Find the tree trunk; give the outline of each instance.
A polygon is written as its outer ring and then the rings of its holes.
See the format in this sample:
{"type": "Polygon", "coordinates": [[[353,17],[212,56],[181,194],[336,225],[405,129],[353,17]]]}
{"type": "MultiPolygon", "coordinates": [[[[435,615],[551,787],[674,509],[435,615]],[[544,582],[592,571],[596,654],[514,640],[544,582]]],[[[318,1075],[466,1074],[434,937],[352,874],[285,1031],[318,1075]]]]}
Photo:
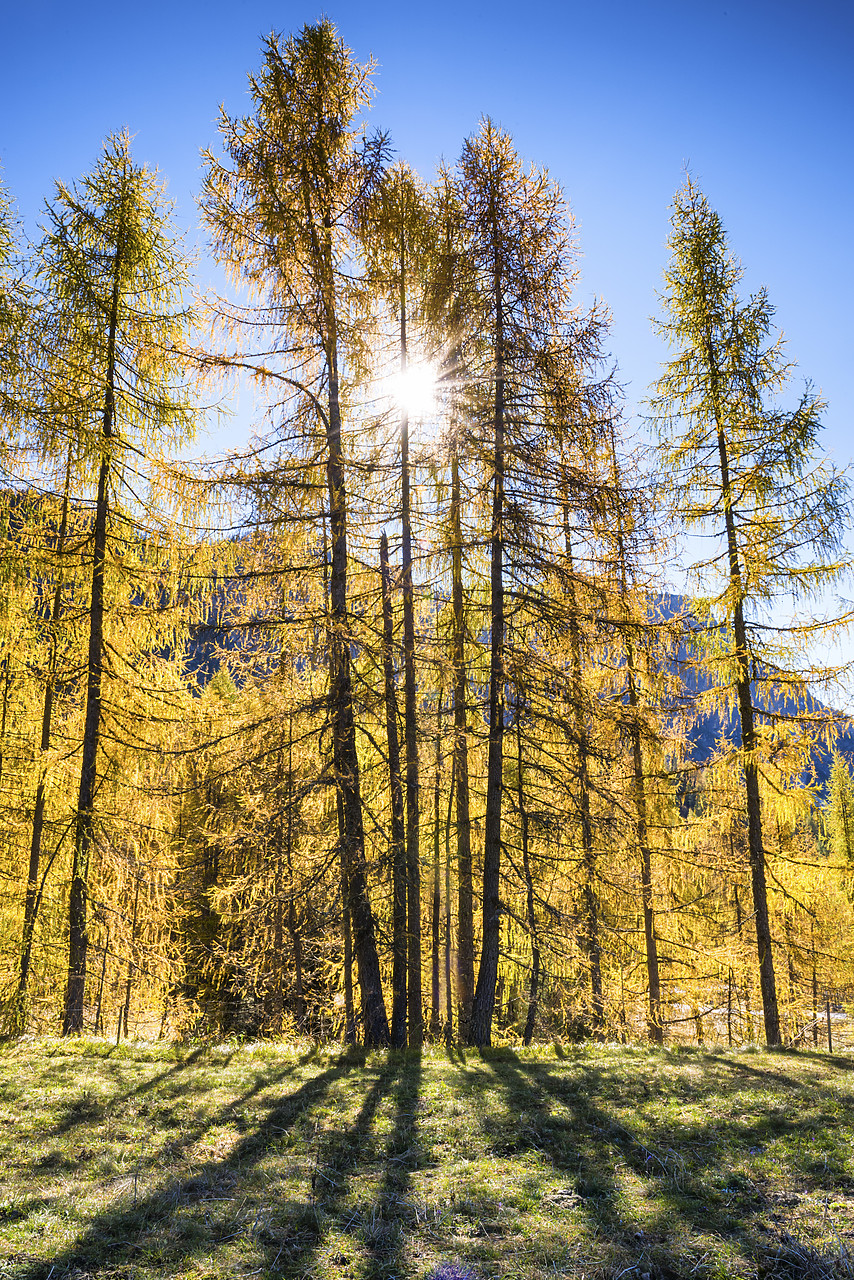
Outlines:
{"type": "MultiPolygon", "coordinates": [[[[661,1011],[660,978],[652,890],[651,853],[648,838],[647,810],[640,733],[637,723],[633,723],[631,733],[634,782],[635,823],[637,844],[641,857],[641,881],[648,988],[648,1033],[651,1043],[663,1044],[663,1029],[661,1011]]],[[[634,710],[637,705],[636,690],[632,679],[629,694],[630,705],[634,710]]]]}
{"type": "Polygon", "coordinates": [[[599,934],[599,908],[595,885],[596,857],[593,835],[590,783],[588,763],[589,741],[584,704],[581,642],[568,511],[565,504],[564,515],[565,550],[568,570],[567,589],[569,601],[569,631],[571,651],[571,712],[574,724],[578,765],[578,797],[582,844],[582,920],[580,939],[587,963],[591,994],[592,1028],[598,1034],[604,1029],[604,1005],[601,969],[601,944],[599,934]]]}
{"type": "Polygon", "coordinates": [[[458,952],[457,967],[460,1039],[463,1043],[468,1042],[474,986],[473,896],[467,736],[467,686],[465,656],[465,623],[462,572],[462,545],[458,445],[454,439],[451,455],[451,511],[453,638],[454,776],[458,885],[458,952]]]}
{"type": "Polygon", "coordinates": [[[84,1004],[88,942],[87,919],[88,875],[93,838],[94,800],[97,782],[96,768],[101,724],[104,641],[103,632],[105,603],[104,590],[108,513],[109,509],[110,441],[114,433],[116,345],[122,257],[122,228],[114,262],[114,276],[108,325],[106,382],[102,424],[102,451],[98,482],[93,543],[93,561],[89,624],[86,707],[72,874],[69,902],[69,957],[62,1035],[82,1033],[84,1026],[84,1004]]]}
{"type": "MultiPolygon", "coordinates": [[[[286,850],[286,859],[288,874],[288,930],[291,940],[294,959],[294,987],[295,1001],[294,1012],[298,1028],[301,1032],[305,1030],[306,1004],[304,993],[303,968],[303,952],[302,939],[296,909],[296,889],[293,864],[294,797],[295,793],[293,767],[293,715],[289,713],[288,720],[288,748],[286,850]]],[[[279,978],[279,988],[280,992],[282,987],[280,973],[279,978]]]]}
{"type": "MultiPolygon", "coordinates": [[[[411,531],[411,490],[408,413],[403,411],[401,417],[401,502],[404,666],[404,725],[406,780],[406,847],[407,877],[409,1041],[411,1048],[420,1046],[423,1035],[420,879],[420,788],[417,734],[417,697],[415,667],[415,637],[411,531]]],[[[408,355],[407,351],[405,249],[401,233],[400,264],[400,372],[406,373],[408,355]]]]}
{"type": "Polygon", "coordinates": [[[454,1010],[452,967],[452,919],[451,896],[451,845],[450,832],[452,807],[454,800],[454,781],[452,768],[449,789],[449,794],[445,828],[445,866],[444,870],[445,902],[444,922],[445,936],[444,959],[445,1003],[445,1042],[449,1044],[453,1041],[454,1029],[454,1010]]]}
{"type": "Polygon", "coordinates": [[[134,972],[135,972],[134,951],[137,933],[138,903],[141,878],[137,870],[134,899],[130,943],[130,952],[127,969],[125,998],[122,1015],[123,1031],[126,1040],[129,1036],[129,1018],[134,972]]]}
{"type": "Polygon", "coordinates": [[[329,383],[327,430],[327,473],[330,514],[331,565],[329,597],[329,701],[334,770],[339,797],[339,835],[353,945],[358,974],[365,1042],[370,1047],[388,1044],[389,1034],[367,879],[359,771],[352,692],[349,624],[347,598],[347,504],[338,387],[337,344],[333,337],[326,352],[329,383]]]}
{"type": "MultiPolygon", "coordinates": [[[[33,938],[39,901],[38,882],[46,795],[45,772],[42,768],[37,787],[33,816],[19,970],[14,1019],[16,1030],[23,1031],[26,1024],[26,992],[30,968],[33,938]]],[[[67,536],[71,454],[69,449],[60,526],[57,541],[58,570],[50,617],[52,649],[44,695],[40,747],[43,756],[50,748],[53,700],[56,677],[58,640],[57,628],[62,606],[62,560],[67,536]]]]}
{"type": "Polygon", "coordinates": [[[3,693],[2,716],[0,720],[0,782],[2,782],[3,773],[5,762],[5,743],[11,679],[11,673],[8,658],[4,658],[2,663],[3,671],[3,682],[4,688],[3,693]]]}
{"type": "MultiPolygon", "coordinates": [[[[357,1038],[353,986],[353,966],[351,922],[348,899],[348,881],[342,850],[341,857],[342,919],[343,951],[344,1004],[344,1044],[355,1045],[357,1038]]],[[[343,830],[343,816],[341,812],[341,798],[340,793],[336,797],[338,811],[339,831],[343,830]]]]}
{"type": "Polygon", "coordinates": [[[441,848],[440,825],[441,709],[441,695],[437,708],[437,722],[435,744],[435,763],[433,805],[433,852],[431,930],[431,999],[430,1032],[432,1037],[437,1038],[440,1032],[441,1020],[440,974],[441,966],[440,928],[441,924],[441,848]]]}
{"type": "Polygon", "coordinates": [[[393,623],[387,535],[383,530],[380,547],[382,591],[384,684],[391,810],[392,932],[392,996],[391,1047],[400,1048],[406,1047],[407,1031],[407,874],[403,791],[401,775],[393,655],[393,623]]]}
{"type": "Polygon", "coordinates": [[[758,741],[755,729],[750,682],[750,660],[743,609],[743,588],[725,434],[718,416],[717,436],[727,540],[729,575],[735,598],[732,621],[738,672],[736,691],[743,750],[748,844],[762,1003],[766,1041],[770,1047],[781,1044],[778,1005],[767,897],[758,768],[756,760],[758,741]]]}
{"type": "MultiPolygon", "coordinates": [[[[640,855],[641,885],[648,991],[648,1036],[652,1043],[664,1042],[661,1016],[660,978],[654,915],[650,848],[648,838],[647,804],[640,725],[638,717],[639,701],[637,689],[635,653],[628,625],[625,637],[628,698],[631,715],[630,737],[632,750],[633,794],[635,814],[636,845],[640,855]]],[[[614,426],[611,422],[610,437],[615,506],[617,550],[622,601],[628,624],[628,572],[623,517],[622,491],[618,465],[614,426]]]]}
{"type": "Polygon", "coordinates": [[[541,958],[529,848],[529,821],[524,792],[521,709],[517,699],[516,714],[517,746],[517,802],[520,819],[523,870],[526,892],[526,909],[532,956],[528,998],[528,1007],[522,1041],[526,1046],[531,1044],[537,1016],[541,967],[541,958]]]}
{"type": "Polygon", "coordinates": [[[483,915],[481,956],[471,1018],[470,1041],[481,1047],[490,1044],[499,963],[501,831],[503,771],[505,609],[503,576],[505,492],[504,328],[500,268],[496,249],[494,263],[493,292],[495,312],[494,354],[495,358],[493,496],[490,548],[490,622],[491,626],[489,700],[489,721],[483,873],[483,915]]]}
{"type": "Polygon", "coordinates": [[[94,1024],[95,1035],[103,1034],[102,1004],[106,973],[107,960],[109,951],[109,927],[105,925],[105,939],[102,951],[102,962],[99,983],[94,1024]]]}
{"type": "Polygon", "coordinates": [[[93,820],[97,756],[100,736],[103,658],[104,582],[109,466],[108,458],[103,456],[100,468],[94,537],[92,589],[88,654],[87,697],[71,886],[69,904],[69,957],[63,1028],[63,1035],[82,1033],[84,1027],[84,1001],[88,944],[87,911],[89,861],[93,842],[93,820]]]}

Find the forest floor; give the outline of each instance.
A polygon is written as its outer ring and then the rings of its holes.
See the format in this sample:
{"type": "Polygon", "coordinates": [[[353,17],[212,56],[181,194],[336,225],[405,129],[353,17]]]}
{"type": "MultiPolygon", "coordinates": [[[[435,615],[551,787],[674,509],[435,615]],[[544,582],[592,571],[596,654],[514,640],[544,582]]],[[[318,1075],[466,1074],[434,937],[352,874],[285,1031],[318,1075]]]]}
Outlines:
{"type": "Polygon", "coordinates": [[[19,1280],[283,1277],[347,1280],[424,1280],[442,1267],[481,1280],[525,1280],[759,1276],[806,1280],[854,1274],[854,1058],[809,1051],[662,1049],[604,1045],[486,1053],[430,1050],[421,1055],[256,1046],[110,1045],[102,1041],[18,1040],[0,1049],[0,1277],[19,1280]]]}

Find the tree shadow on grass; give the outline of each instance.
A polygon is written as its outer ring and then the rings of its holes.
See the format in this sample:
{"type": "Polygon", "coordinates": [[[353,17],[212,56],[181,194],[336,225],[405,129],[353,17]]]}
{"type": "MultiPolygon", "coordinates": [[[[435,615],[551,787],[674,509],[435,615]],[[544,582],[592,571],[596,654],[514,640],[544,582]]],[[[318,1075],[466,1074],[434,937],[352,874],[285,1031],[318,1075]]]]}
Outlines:
{"type": "MultiPolygon", "coordinates": [[[[223,1220],[212,1212],[212,1206],[229,1200],[222,1193],[260,1162],[271,1144],[287,1132],[298,1118],[325,1099],[334,1084],[365,1063],[362,1051],[349,1051],[271,1107],[261,1121],[236,1142],[225,1158],[206,1161],[196,1167],[191,1176],[177,1179],[166,1177],[156,1189],[134,1198],[134,1204],[108,1208],[97,1214],[83,1233],[64,1251],[47,1262],[25,1259],[14,1274],[22,1280],[42,1280],[49,1275],[62,1275],[77,1267],[90,1275],[112,1274],[141,1266],[156,1271],[179,1266],[185,1261],[210,1253],[232,1236],[222,1236],[223,1220]],[[205,1205],[203,1215],[193,1215],[194,1206],[205,1205]]],[[[290,1064],[285,1070],[258,1080],[237,1099],[189,1129],[175,1142],[168,1144],[173,1157],[177,1148],[187,1149],[209,1129],[229,1121],[232,1112],[291,1073],[297,1064],[290,1064]]],[[[155,1167],[162,1150],[145,1161],[147,1168],[155,1167]]]]}
{"type": "Polygon", "coordinates": [[[390,1276],[400,1276],[406,1273],[403,1227],[412,1214],[406,1200],[411,1186],[412,1171],[421,1165],[423,1154],[418,1143],[417,1115],[422,1079],[422,1057],[419,1050],[401,1056],[394,1092],[394,1125],[386,1150],[383,1180],[371,1217],[365,1229],[365,1239],[370,1258],[364,1280],[382,1280],[390,1276]]]}
{"type": "MultiPolygon", "coordinates": [[[[668,1118],[652,1126],[654,1133],[645,1133],[606,1107],[608,1095],[627,1101],[626,1081],[604,1068],[579,1061],[572,1079],[556,1076],[547,1064],[527,1062],[505,1053],[487,1061],[504,1090],[511,1121],[506,1127],[504,1152],[510,1155],[533,1149],[545,1154],[559,1171],[566,1173],[593,1230],[602,1232],[622,1255],[621,1264],[634,1265],[640,1254],[659,1276],[680,1274],[678,1263],[666,1242],[697,1238],[713,1235],[729,1241],[746,1260],[755,1259],[769,1207],[751,1180],[734,1178],[732,1186],[718,1187],[720,1129],[725,1128],[724,1141],[747,1150],[760,1150],[782,1132],[781,1123],[791,1132],[798,1123],[772,1116],[754,1120],[728,1120],[712,1112],[705,1123],[679,1127],[677,1137],[668,1133],[668,1118]],[[643,1181],[647,1189],[634,1213],[620,1190],[627,1174],[643,1181]],[[565,1114],[553,1113],[556,1102],[565,1114]]],[[[640,1078],[627,1085],[643,1097],[640,1078]]],[[[490,1134],[500,1151],[501,1132],[490,1134]]]]}
{"type": "MultiPolygon", "coordinates": [[[[777,1085],[784,1084],[794,1091],[800,1092],[805,1089],[804,1082],[777,1070],[771,1070],[751,1065],[745,1058],[740,1056],[736,1058],[712,1051],[706,1051],[705,1056],[708,1060],[714,1061],[718,1067],[735,1075],[741,1074],[756,1077],[764,1083],[777,1085]]],[[[802,1048],[800,1049],[777,1049],[773,1051],[775,1060],[785,1061],[787,1057],[794,1057],[801,1061],[811,1061],[822,1067],[848,1072],[854,1067],[854,1058],[840,1055],[832,1055],[820,1050],[802,1048]]],[[[811,1082],[809,1088],[811,1093],[818,1091],[825,1093],[829,1092],[826,1085],[811,1082]]]]}
{"type": "Polygon", "coordinates": [[[387,1258],[397,1260],[400,1241],[396,1234],[393,1209],[400,1184],[398,1172],[392,1172],[398,1156],[409,1156],[411,1125],[409,1098],[417,1094],[419,1063],[414,1072],[402,1055],[392,1054],[379,1066],[376,1079],[366,1090],[357,1114],[351,1125],[328,1127],[318,1132],[310,1193],[302,1203],[291,1203],[277,1222],[268,1227],[262,1239],[265,1272],[304,1277],[321,1262],[321,1251],[330,1251],[329,1265],[346,1280],[357,1269],[356,1256],[364,1247],[371,1259],[368,1275],[380,1277],[388,1272],[387,1258]],[[395,1122],[385,1159],[385,1175],[378,1197],[372,1197],[364,1174],[382,1162],[372,1135],[379,1106],[394,1088],[395,1122]],[[347,1203],[364,1182],[366,1195],[355,1204],[347,1203]]]}
{"type": "MultiPolygon", "coordinates": [[[[168,1097],[170,1092],[177,1102],[185,1097],[187,1088],[192,1082],[182,1078],[183,1074],[206,1060],[219,1072],[223,1072],[231,1063],[237,1051],[211,1057],[208,1046],[201,1046],[166,1070],[106,1098],[97,1098],[87,1089],[66,1104],[64,1112],[51,1129],[51,1133],[58,1137],[63,1136],[76,1126],[101,1121],[104,1117],[118,1115],[122,1107],[159,1087],[171,1086],[171,1090],[163,1089],[168,1097]]],[[[319,1050],[315,1046],[280,1070],[275,1079],[280,1080],[300,1069],[316,1058],[319,1050]]],[[[228,1105],[233,1108],[248,1100],[248,1096],[228,1105]]],[[[267,1087],[272,1078],[264,1078],[259,1087],[267,1087]]],[[[107,1056],[99,1055],[99,1062],[107,1056]]],[[[249,1093],[258,1092],[256,1086],[249,1093]]]]}
{"type": "MultiPolygon", "coordinates": [[[[258,1080],[240,1095],[208,1115],[196,1117],[190,1124],[180,1113],[182,1105],[185,1111],[188,1097],[193,1098],[192,1081],[174,1081],[175,1095],[167,1118],[178,1123],[177,1132],[159,1144],[141,1144],[138,1138],[132,1142],[137,1151],[132,1174],[135,1184],[167,1163],[174,1164],[211,1130],[225,1124],[246,1132],[241,1113],[259,1093],[285,1080],[313,1055],[308,1055],[258,1080]]],[[[76,1156],[69,1150],[51,1150],[42,1155],[35,1166],[42,1171],[72,1174],[81,1162],[109,1149],[111,1135],[103,1133],[104,1127],[122,1119],[120,1108],[129,1098],[126,1092],[102,1103],[85,1091],[83,1095],[70,1103],[62,1120],[47,1132],[52,1136],[61,1138],[76,1128],[75,1143],[81,1143],[76,1156]]],[[[129,1135],[120,1135],[112,1139],[116,1145],[129,1140],[129,1135]]],[[[162,1106],[158,1118],[159,1127],[163,1128],[165,1124],[162,1106]]]]}
{"type": "Polygon", "coordinates": [[[567,1087],[566,1082],[552,1077],[544,1064],[525,1062],[505,1050],[495,1055],[484,1055],[485,1060],[504,1092],[507,1103],[506,1118],[485,1124],[493,1149],[502,1156],[512,1158],[527,1151],[543,1152],[559,1172],[568,1176],[571,1190],[581,1199],[588,1214],[612,1236],[630,1230],[615,1200],[617,1188],[616,1162],[624,1142],[624,1130],[614,1131],[611,1119],[592,1099],[601,1084],[603,1073],[594,1067],[583,1084],[567,1087]],[[556,1099],[567,1107],[569,1114],[561,1117],[552,1113],[552,1103],[556,1099]]]}

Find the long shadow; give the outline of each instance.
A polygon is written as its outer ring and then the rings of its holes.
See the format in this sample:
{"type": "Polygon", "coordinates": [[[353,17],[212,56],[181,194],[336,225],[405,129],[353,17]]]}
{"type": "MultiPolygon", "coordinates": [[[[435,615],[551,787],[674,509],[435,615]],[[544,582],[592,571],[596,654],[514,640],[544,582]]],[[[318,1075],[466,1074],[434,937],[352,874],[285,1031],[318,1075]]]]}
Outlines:
{"type": "MultiPolygon", "coordinates": [[[[371,1132],[379,1106],[398,1078],[405,1080],[406,1073],[399,1055],[389,1054],[373,1083],[367,1091],[354,1121],[346,1128],[325,1130],[318,1145],[310,1195],[301,1206],[296,1206],[284,1237],[274,1234],[268,1239],[262,1239],[266,1270],[297,1276],[309,1274],[318,1251],[330,1231],[342,1231],[352,1237],[361,1234],[370,1238],[372,1226],[376,1228],[377,1238],[381,1239],[384,1233],[385,1215],[381,1224],[376,1212],[351,1212],[344,1222],[344,1201],[354,1180],[358,1178],[360,1162],[374,1159],[370,1150],[371,1132]]],[[[334,1260],[334,1265],[346,1276],[352,1262],[350,1245],[347,1252],[334,1260]]],[[[402,1109],[401,1092],[409,1093],[402,1082],[395,1091],[396,1100],[402,1109]]],[[[388,1209],[390,1201],[383,1205],[381,1196],[380,1208],[388,1209]]]]}
{"type": "MultiPolygon", "coordinates": [[[[80,1123],[88,1123],[114,1114],[123,1106],[168,1082],[181,1090],[179,1097],[184,1095],[186,1082],[180,1079],[181,1074],[195,1066],[208,1057],[210,1052],[208,1046],[200,1046],[171,1067],[141,1082],[137,1085],[112,1095],[106,1099],[93,1099],[84,1091],[83,1095],[67,1104],[65,1114],[51,1129],[52,1135],[61,1136],[80,1123]]],[[[318,1056],[318,1047],[314,1046],[281,1070],[276,1079],[281,1079],[306,1065],[318,1056]]],[[[219,1054],[210,1060],[217,1070],[223,1071],[230,1065],[237,1051],[233,1051],[225,1055],[219,1054]]],[[[99,1060],[109,1060],[106,1056],[99,1055],[99,1060]]]]}
{"type": "MultiPolygon", "coordinates": [[[[718,1158],[722,1142],[728,1154],[734,1147],[755,1153],[782,1136],[809,1136],[816,1117],[812,1114],[802,1121],[780,1113],[753,1120],[710,1112],[706,1122],[687,1126],[681,1121],[677,1141],[670,1146],[667,1117],[654,1121],[649,1138],[606,1109],[609,1094],[626,1105],[626,1083],[599,1067],[578,1061],[575,1080],[556,1078],[547,1064],[520,1061],[514,1054],[484,1056],[503,1087],[514,1118],[505,1135],[511,1152],[531,1147],[546,1152],[557,1168],[570,1174],[585,1209],[595,1223],[636,1251],[637,1222],[627,1223],[616,1207],[620,1164],[626,1165],[639,1177],[654,1181],[658,1211],[651,1208],[644,1223],[644,1246],[667,1239],[679,1225],[691,1232],[731,1239],[746,1259],[754,1261],[767,1227],[769,1205],[754,1180],[736,1174],[717,1186],[722,1169],[718,1158]],[[550,1100],[558,1101],[571,1112],[568,1120],[550,1114],[550,1100]],[[680,1152],[690,1152],[690,1162],[684,1161],[680,1152]]],[[[833,1166],[824,1161],[825,1179],[831,1185],[854,1185],[844,1171],[845,1152],[840,1140],[833,1166]]],[[[653,1075],[639,1070],[628,1088],[640,1099],[661,1091],[653,1075]]],[[[820,1182],[823,1171],[818,1162],[799,1157],[797,1171],[820,1182]]],[[[697,1103],[707,1090],[683,1082],[678,1096],[697,1103]]],[[[808,1085],[784,1078],[799,1093],[811,1092],[808,1085]]],[[[768,1076],[756,1068],[746,1068],[750,1076],[768,1076]]]]}
{"type": "Polygon", "coordinates": [[[394,1127],[386,1150],[383,1181],[366,1234],[370,1260],[365,1272],[365,1280],[379,1280],[390,1275],[398,1277],[405,1273],[402,1228],[402,1220],[406,1215],[401,1211],[411,1185],[413,1169],[419,1166],[422,1153],[418,1144],[417,1111],[422,1079],[422,1057],[420,1051],[412,1051],[403,1057],[394,1092],[394,1127]]]}
{"type": "MultiPolygon", "coordinates": [[[[172,1161],[182,1155],[210,1130],[226,1123],[239,1129],[245,1128],[239,1115],[257,1094],[285,1080],[297,1070],[303,1059],[288,1064],[277,1072],[260,1078],[240,1095],[216,1111],[189,1125],[182,1119],[178,1134],[138,1155],[135,1171],[135,1178],[158,1166],[166,1156],[172,1161]]],[[[84,1124],[93,1128],[90,1136],[85,1129],[77,1135],[79,1139],[88,1138],[93,1150],[97,1150],[102,1141],[100,1126],[112,1118],[116,1103],[103,1104],[85,1097],[70,1104],[71,1115],[50,1131],[55,1137],[75,1126],[84,1124]]],[[[40,1163],[41,1168],[71,1172],[77,1167],[77,1160],[49,1152],[40,1163]]],[[[186,1088],[182,1086],[182,1092],[175,1097],[175,1106],[186,1105],[186,1088]]],[[[161,1126],[164,1121],[161,1111],[161,1126]]],[[[84,1141],[82,1149],[87,1149],[84,1141]]]]}
{"type": "MultiPolygon", "coordinates": [[[[106,1099],[96,1099],[86,1090],[77,1098],[67,1103],[64,1114],[51,1129],[51,1133],[60,1136],[67,1133],[78,1124],[86,1124],[109,1113],[113,1109],[150,1090],[196,1065],[208,1052],[207,1046],[200,1046],[165,1070],[159,1072],[134,1087],[113,1095],[106,1099]]],[[[37,1078],[40,1084],[49,1083],[58,1077],[63,1084],[70,1073],[78,1076],[81,1059],[75,1056],[42,1071],[37,1078]]],[[[12,1102],[31,1091],[34,1081],[27,1076],[15,1090],[10,1082],[4,1086],[3,1092],[12,1102]]],[[[97,1054],[97,1063],[111,1063],[112,1052],[97,1054]]],[[[134,1062],[123,1057],[118,1065],[134,1067],[134,1062]]],[[[229,1063],[233,1054],[221,1060],[223,1067],[229,1063]]]]}
{"type": "MultiPolygon", "coordinates": [[[[313,1077],[270,1109],[262,1121],[238,1142],[225,1158],[206,1162],[196,1167],[191,1177],[171,1179],[139,1199],[132,1207],[110,1208],[97,1215],[85,1231],[69,1247],[49,1262],[29,1262],[17,1273],[22,1280],[41,1280],[48,1275],[62,1275],[73,1267],[83,1268],[96,1275],[108,1256],[110,1272],[122,1264],[139,1259],[146,1249],[146,1233],[149,1226],[159,1227],[172,1216],[176,1217],[180,1204],[200,1199],[200,1189],[233,1179],[235,1168],[244,1173],[261,1159],[272,1141],[277,1140],[307,1110],[322,1101],[334,1083],[365,1062],[363,1053],[350,1051],[341,1055],[324,1071],[313,1077]]],[[[236,1100],[182,1136],[180,1147],[188,1147],[211,1126],[223,1122],[234,1109],[245,1104],[261,1091],[282,1080],[295,1069],[295,1063],[284,1070],[259,1080],[236,1100]]],[[[170,1265],[211,1248],[210,1236],[201,1239],[197,1237],[190,1241],[171,1240],[169,1252],[170,1265]]],[[[169,1150],[175,1151],[174,1141],[169,1150]]]]}
{"type": "Polygon", "coordinates": [[[504,1050],[499,1055],[484,1055],[485,1060],[504,1089],[510,1121],[502,1133],[499,1126],[492,1125],[492,1145],[503,1143],[507,1156],[530,1150],[544,1152],[557,1170],[568,1175],[574,1192],[579,1196],[587,1213],[610,1235],[632,1235],[635,1228],[624,1219],[617,1206],[617,1158],[625,1154],[626,1138],[633,1142],[622,1126],[615,1128],[611,1117],[593,1102],[593,1095],[603,1083],[603,1072],[597,1068],[582,1068],[587,1078],[584,1084],[570,1088],[554,1078],[544,1064],[524,1062],[504,1050]],[[550,1109],[550,1098],[558,1099],[571,1113],[566,1117],[555,1116],[550,1109]]]}
{"type": "MultiPolygon", "coordinates": [[[[734,1059],[712,1051],[707,1051],[705,1057],[715,1062],[721,1069],[725,1069],[734,1075],[741,1074],[756,1077],[765,1083],[784,1084],[794,1091],[801,1092],[805,1087],[804,1082],[785,1074],[781,1071],[771,1071],[751,1065],[742,1058],[734,1059]]],[[[808,1049],[776,1051],[775,1056],[779,1055],[781,1061],[785,1061],[785,1057],[796,1055],[799,1060],[813,1061],[818,1065],[841,1071],[850,1071],[854,1066],[854,1058],[828,1054],[824,1052],[808,1049]]],[[[832,1092],[824,1085],[810,1083],[809,1088],[811,1094],[832,1092]]]]}
{"type": "MultiPolygon", "coordinates": [[[[592,1223],[632,1256],[671,1236],[677,1223],[692,1232],[735,1237],[747,1258],[755,1253],[755,1239],[750,1229],[760,1207],[744,1196],[737,1222],[709,1204],[708,1188],[697,1186],[693,1173],[686,1170],[677,1151],[647,1140],[593,1098],[607,1092],[609,1085],[618,1095],[618,1081],[609,1079],[607,1071],[579,1062],[579,1079],[572,1083],[554,1078],[546,1064],[523,1062],[504,1055],[489,1064],[504,1087],[508,1103],[518,1118],[514,1126],[517,1136],[516,1151],[534,1147],[550,1156],[555,1168],[571,1175],[573,1187],[592,1223]],[[662,1208],[651,1212],[642,1224],[628,1220],[619,1208],[620,1164],[628,1166],[639,1178],[654,1181],[656,1198],[662,1208]],[[567,1119],[552,1115],[549,1108],[549,1099],[558,1101],[571,1112],[567,1119]]],[[[711,1131],[697,1128],[692,1134],[680,1133],[680,1146],[694,1145],[711,1131]]],[[[764,1126],[745,1126],[745,1134],[755,1143],[763,1138],[764,1126]]]]}

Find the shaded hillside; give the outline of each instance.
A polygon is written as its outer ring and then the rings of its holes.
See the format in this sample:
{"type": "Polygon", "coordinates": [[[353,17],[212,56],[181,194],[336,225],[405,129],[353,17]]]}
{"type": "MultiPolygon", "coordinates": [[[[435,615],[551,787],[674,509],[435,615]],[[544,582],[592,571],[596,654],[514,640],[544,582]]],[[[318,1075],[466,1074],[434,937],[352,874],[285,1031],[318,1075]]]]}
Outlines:
{"type": "MultiPolygon", "coordinates": [[[[689,599],[678,594],[663,594],[655,597],[654,614],[663,619],[686,618],[685,637],[670,668],[684,694],[684,705],[688,708],[715,686],[696,646],[691,642],[690,629],[693,625],[689,599]]],[[[810,695],[798,700],[775,688],[772,682],[761,677],[751,684],[753,701],[760,723],[770,720],[792,723],[804,718],[826,722],[830,726],[839,721],[839,713],[810,695]]],[[[699,765],[708,764],[718,753],[718,743],[722,736],[735,745],[739,744],[740,732],[734,707],[728,715],[715,711],[705,713],[695,710],[689,721],[690,758],[699,765]]],[[[812,753],[811,777],[804,777],[804,782],[816,781],[824,792],[830,776],[831,750],[829,746],[816,746],[812,753]]],[[[834,748],[854,767],[854,723],[850,722],[834,736],[834,748]]]]}

